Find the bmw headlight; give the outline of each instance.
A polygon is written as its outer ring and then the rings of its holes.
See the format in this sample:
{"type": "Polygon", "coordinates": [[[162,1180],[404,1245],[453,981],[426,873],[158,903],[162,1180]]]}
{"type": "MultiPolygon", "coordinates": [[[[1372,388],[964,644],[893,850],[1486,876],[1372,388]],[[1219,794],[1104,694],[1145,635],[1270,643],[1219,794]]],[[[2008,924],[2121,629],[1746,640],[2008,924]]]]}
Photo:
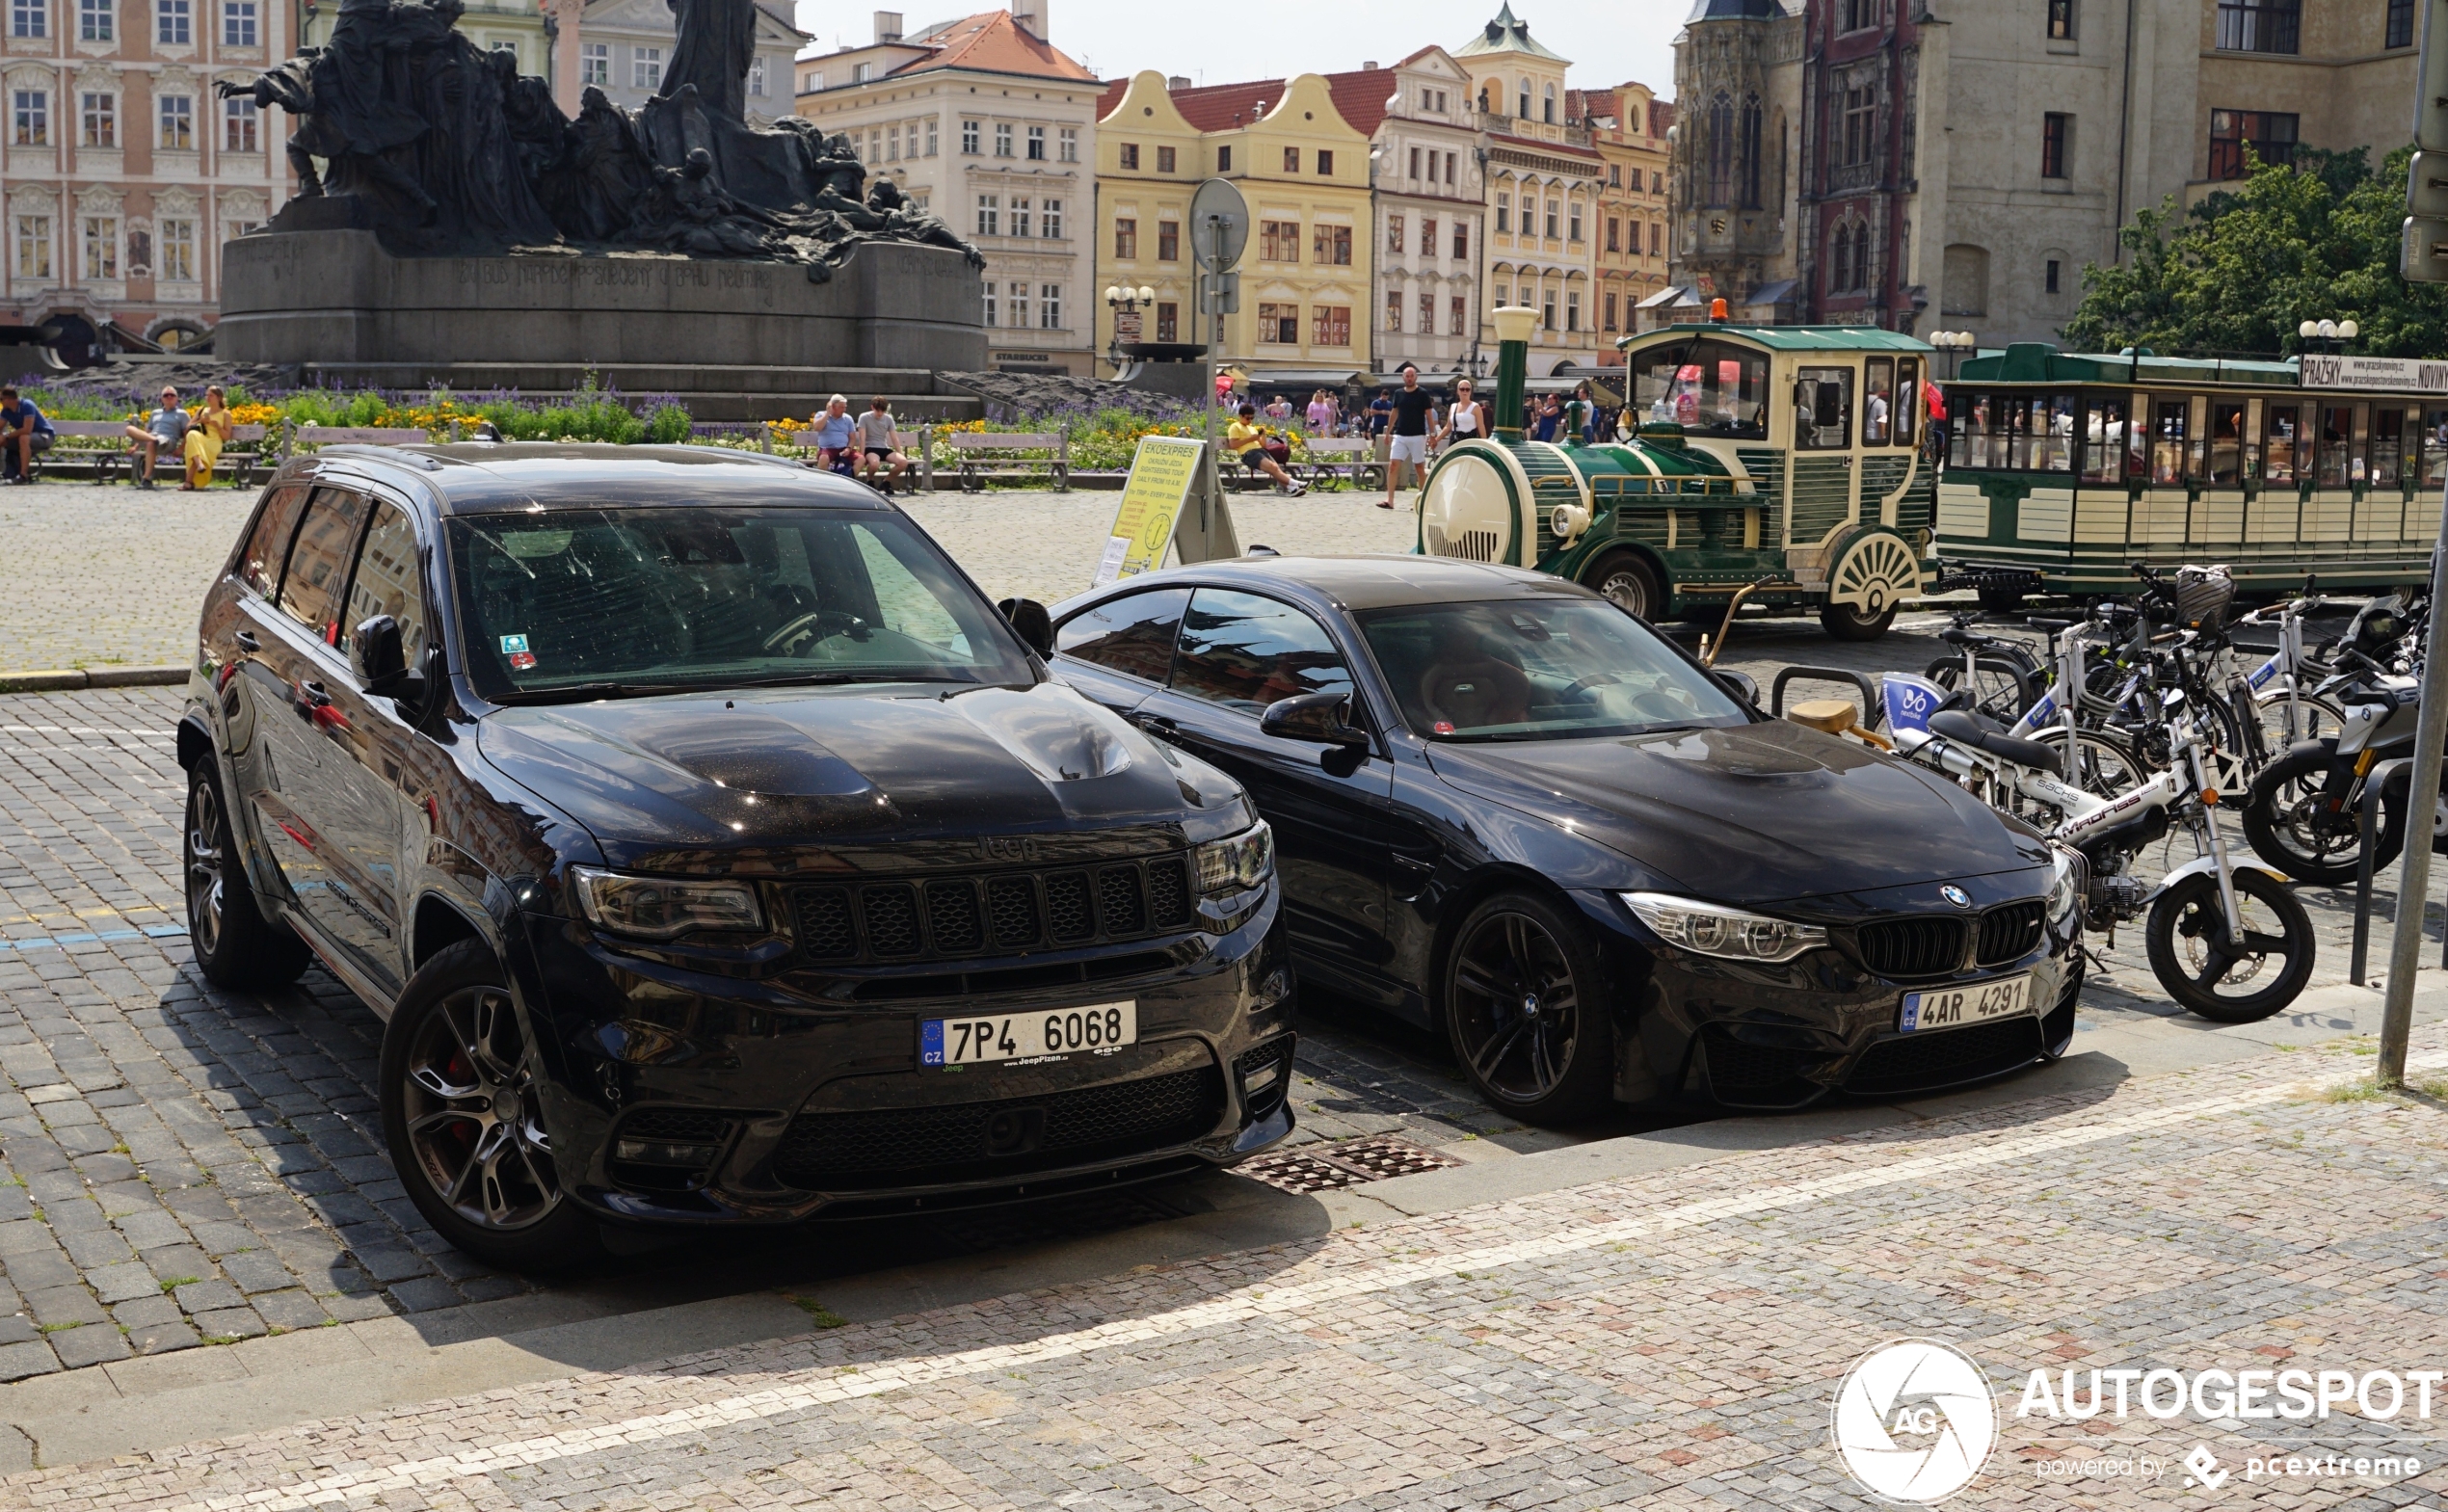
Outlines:
{"type": "Polygon", "coordinates": [[[581,865],[571,870],[582,911],[593,923],[614,933],[666,941],[696,930],[753,931],[764,928],[762,912],[754,884],[728,879],[679,879],[628,875],[581,865]]]}
{"type": "Polygon", "coordinates": [[[1262,821],[1235,836],[1196,846],[1192,853],[1199,892],[1204,895],[1232,895],[1261,887],[1274,874],[1274,850],[1270,826],[1262,821]]]}
{"type": "Polygon", "coordinates": [[[2046,903],[2046,916],[2053,923],[2063,921],[2082,902],[2086,889],[2085,866],[2078,853],[2057,848],[2052,855],[2054,873],[2046,903]]]}
{"type": "Polygon", "coordinates": [[[1648,892],[1628,892],[1620,895],[1643,924],[1668,943],[1705,955],[1756,962],[1782,962],[1827,942],[1826,929],[1671,895],[1648,892]]]}

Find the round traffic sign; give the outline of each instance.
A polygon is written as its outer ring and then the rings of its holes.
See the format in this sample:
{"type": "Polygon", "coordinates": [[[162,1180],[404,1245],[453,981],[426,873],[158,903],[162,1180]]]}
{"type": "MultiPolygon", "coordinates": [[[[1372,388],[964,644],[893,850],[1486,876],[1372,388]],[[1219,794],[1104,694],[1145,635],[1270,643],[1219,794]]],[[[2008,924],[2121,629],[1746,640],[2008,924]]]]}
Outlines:
{"type": "Polygon", "coordinates": [[[1245,248],[1249,232],[1249,211],[1243,196],[1230,180],[1211,177],[1201,184],[1195,193],[1190,212],[1193,252],[1202,264],[1214,273],[1229,271],[1237,263],[1245,248]]]}

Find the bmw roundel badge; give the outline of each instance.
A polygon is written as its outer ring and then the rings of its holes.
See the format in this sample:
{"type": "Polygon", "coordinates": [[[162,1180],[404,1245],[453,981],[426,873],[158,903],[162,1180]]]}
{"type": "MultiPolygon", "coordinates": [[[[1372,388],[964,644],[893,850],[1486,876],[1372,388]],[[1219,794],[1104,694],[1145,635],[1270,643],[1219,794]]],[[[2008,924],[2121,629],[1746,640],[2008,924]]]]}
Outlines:
{"type": "Polygon", "coordinates": [[[1956,885],[1946,885],[1939,889],[1942,897],[1951,904],[1960,909],[1968,909],[1972,907],[1972,900],[1966,890],[1956,885]]]}

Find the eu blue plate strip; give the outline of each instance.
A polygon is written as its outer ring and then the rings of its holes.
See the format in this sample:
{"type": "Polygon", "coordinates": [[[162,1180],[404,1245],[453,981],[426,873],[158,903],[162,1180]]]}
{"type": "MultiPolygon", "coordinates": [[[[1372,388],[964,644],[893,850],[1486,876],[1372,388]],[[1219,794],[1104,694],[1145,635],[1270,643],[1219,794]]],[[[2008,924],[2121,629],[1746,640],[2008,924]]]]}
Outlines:
{"type": "Polygon", "coordinates": [[[120,942],[148,938],[152,939],[174,938],[188,934],[186,925],[173,923],[145,926],[141,929],[125,929],[97,932],[84,932],[16,940],[0,940],[0,953],[60,947],[77,943],[120,942]]]}

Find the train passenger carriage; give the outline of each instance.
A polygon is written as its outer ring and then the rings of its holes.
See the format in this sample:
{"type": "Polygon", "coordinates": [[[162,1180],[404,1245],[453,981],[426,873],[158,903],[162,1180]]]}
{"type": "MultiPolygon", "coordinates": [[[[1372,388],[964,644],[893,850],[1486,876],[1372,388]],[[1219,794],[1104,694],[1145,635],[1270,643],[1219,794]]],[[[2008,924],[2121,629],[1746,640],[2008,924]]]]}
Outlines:
{"type": "Polygon", "coordinates": [[[2448,479],[2448,369],[2406,360],[2312,357],[2307,362],[2179,359],[2143,354],[2069,355],[2036,342],[1968,361],[1945,389],[1953,432],[1935,514],[1939,554],[1954,580],[1973,579],[1986,607],[2006,610],[2036,590],[2088,596],[2130,590],[2135,560],[2167,567],[2209,559],[2228,564],[2245,592],[2275,596],[2317,571],[2325,588],[2376,590],[2424,578],[2438,527],[2438,494],[2448,479]]]}

